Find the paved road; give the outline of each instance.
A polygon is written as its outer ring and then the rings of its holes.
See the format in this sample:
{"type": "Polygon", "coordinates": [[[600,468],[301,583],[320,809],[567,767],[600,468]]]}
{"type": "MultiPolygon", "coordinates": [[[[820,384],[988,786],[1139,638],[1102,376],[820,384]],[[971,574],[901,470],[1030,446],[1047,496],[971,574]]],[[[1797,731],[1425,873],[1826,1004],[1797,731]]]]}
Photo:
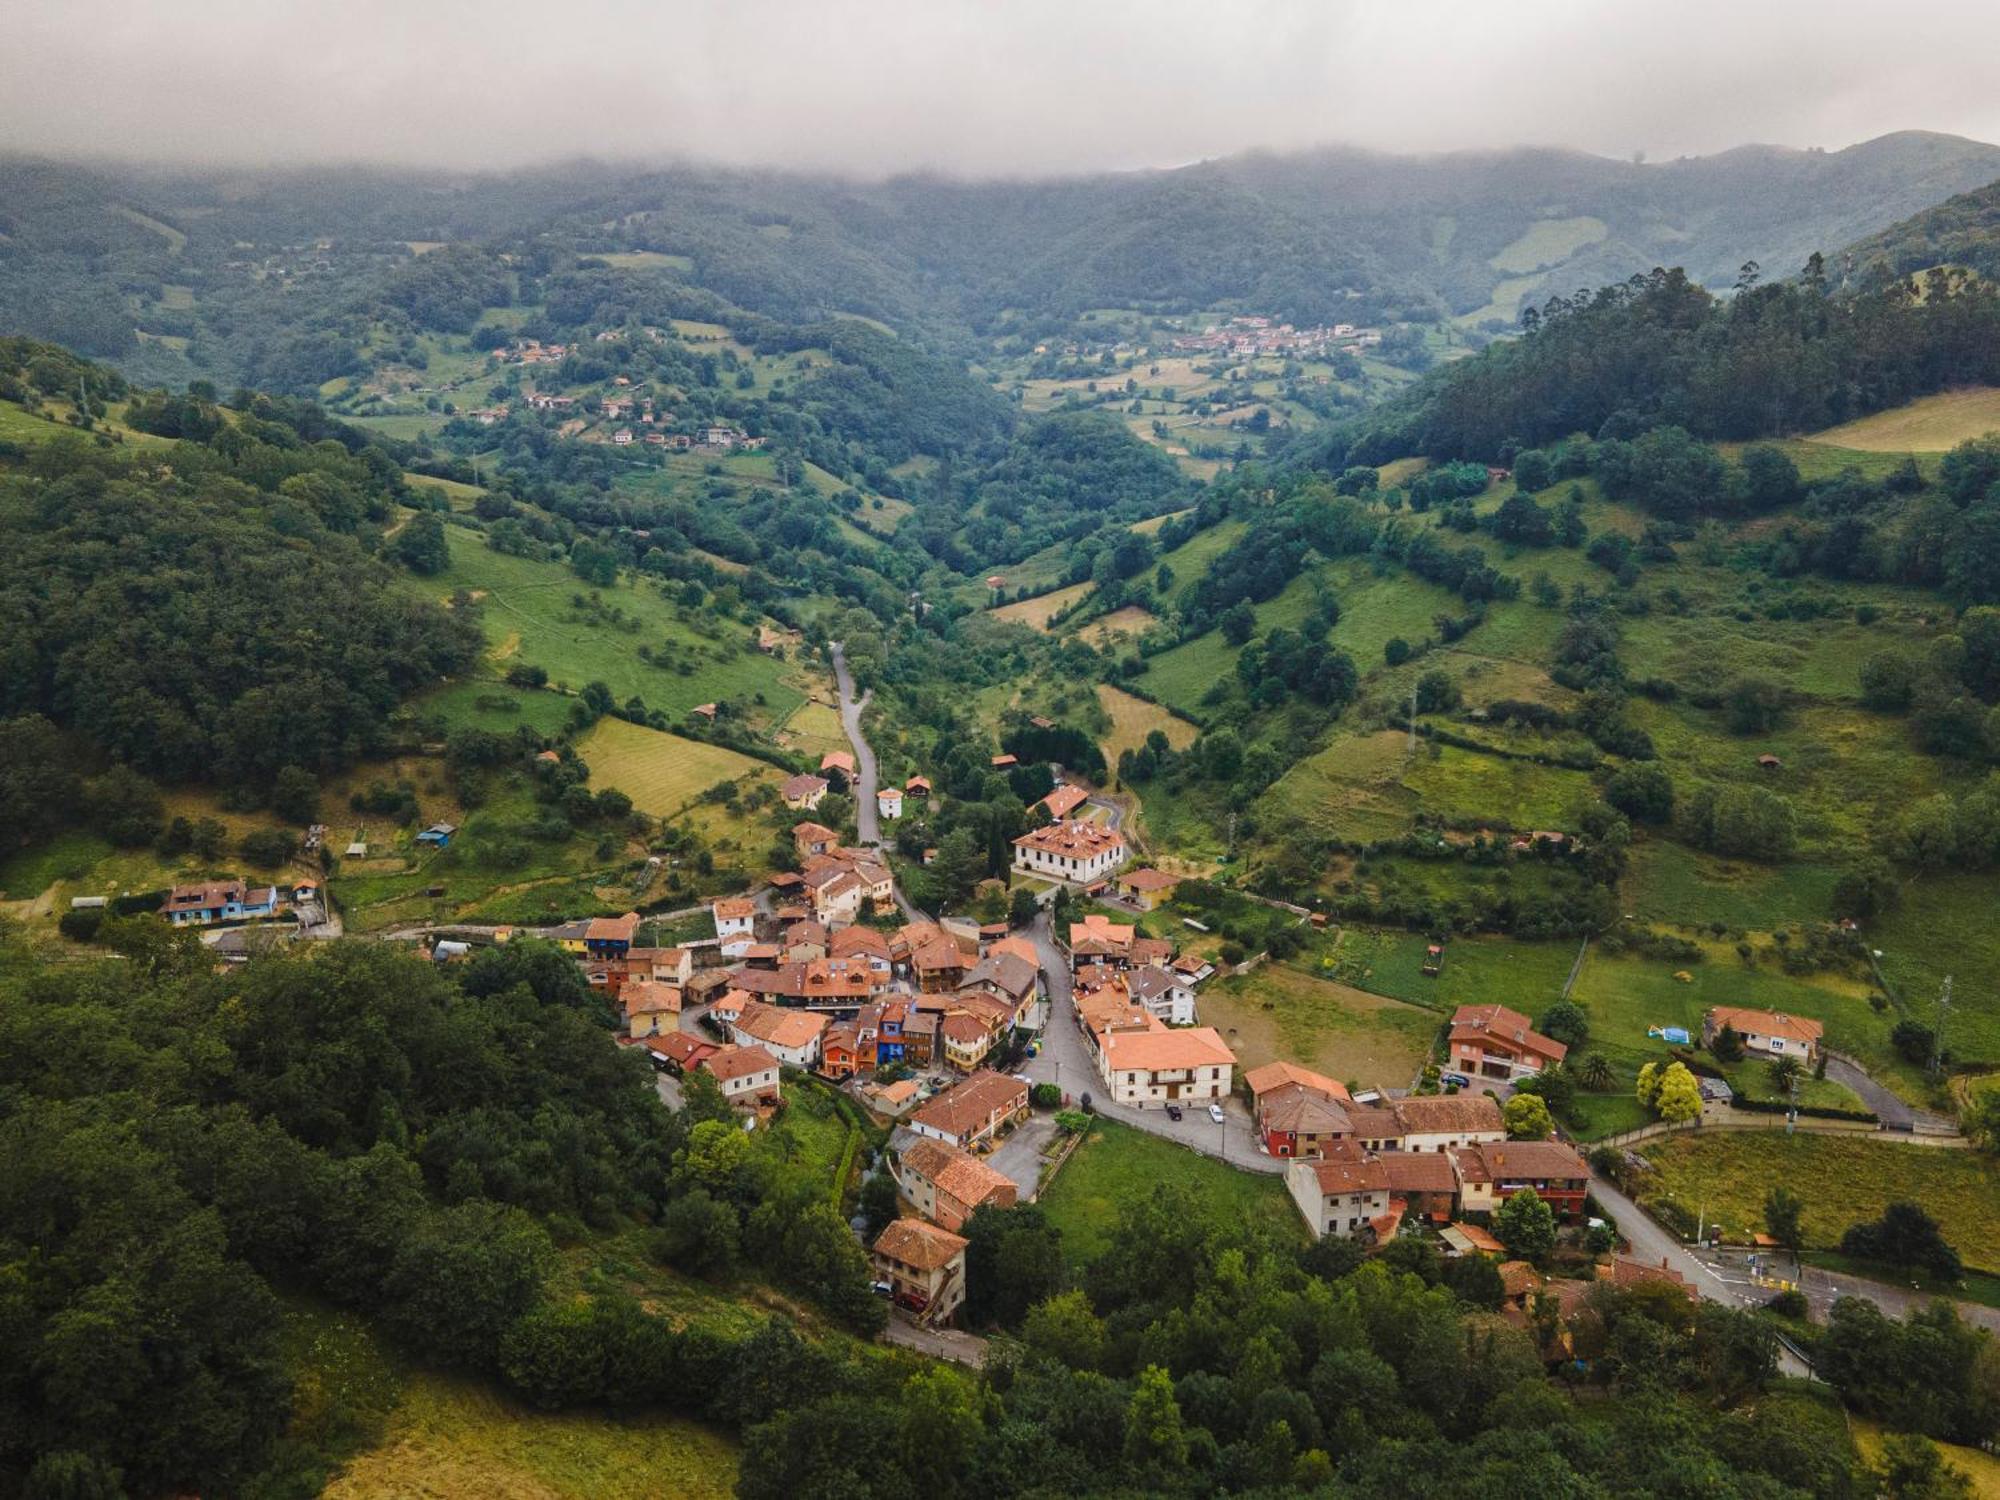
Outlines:
{"type": "Polygon", "coordinates": [[[1074,1098],[1086,1092],[1093,1094],[1093,1106],[1100,1115],[1179,1143],[1247,1170],[1282,1173],[1285,1163],[1258,1150],[1249,1111],[1233,1095],[1224,1102],[1225,1123],[1219,1127],[1208,1116],[1205,1103],[1186,1106],[1183,1120],[1174,1123],[1161,1108],[1141,1108],[1111,1103],[1078,1028],[1066,958],[1054,941],[1047,912],[1042,912],[1030,929],[1049,994],[1048,1019],[1038,1056],[1028,1060],[1025,1071],[1034,1082],[1055,1082],[1074,1098]]]}
{"type": "Polygon", "coordinates": [[[1886,1126],[1914,1128],[1951,1134],[1955,1129],[1951,1121],[1928,1111],[1918,1109],[1875,1080],[1863,1069],[1842,1057],[1830,1053],[1826,1059],[1826,1078],[1844,1085],[1856,1093],[1868,1108],[1878,1115],[1886,1126]]]}
{"type": "Polygon", "coordinates": [[[979,1336],[955,1329],[919,1328],[900,1308],[892,1308],[883,1336],[886,1341],[938,1358],[951,1360],[977,1369],[984,1365],[987,1341],[979,1336]]]}
{"type": "MultiPolygon", "coordinates": [[[[880,846],[881,840],[877,803],[878,773],[877,759],[861,728],[862,714],[872,698],[872,691],[857,698],[841,644],[829,642],[829,653],[834,667],[839,698],[839,711],[844,730],[855,753],[857,776],[855,781],[857,837],[864,846],[880,846]]],[[[894,898],[906,921],[924,920],[926,916],[905,897],[900,885],[892,886],[894,898]]]]}
{"type": "Polygon", "coordinates": [[[881,841],[877,806],[878,772],[876,758],[861,729],[861,716],[872,697],[872,691],[856,698],[853,680],[840,642],[829,642],[829,650],[838,689],[840,718],[855,755],[858,772],[854,787],[858,836],[862,845],[879,845],[881,841]]]}

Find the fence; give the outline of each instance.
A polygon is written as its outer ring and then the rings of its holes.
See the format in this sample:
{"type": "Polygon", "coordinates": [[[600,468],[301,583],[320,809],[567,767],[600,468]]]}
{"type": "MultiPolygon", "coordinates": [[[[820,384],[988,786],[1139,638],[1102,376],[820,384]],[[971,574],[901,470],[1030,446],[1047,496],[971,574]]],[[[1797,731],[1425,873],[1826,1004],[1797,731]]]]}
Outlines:
{"type": "MultiPolygon", "coordinates": [[[[1685,1122],[1659,1121],[1595,1141],[1579,1143],[1587,1148],[1599,1146],[1624,1147],[1670,1134],[1696,1130],[1776,1130],[1784,1128],[1783,1116],[1715,1107],[1696,1120],[1685,1122]]],[[[1810,1133],[1840,1134],[1885,1139],[1891,1142],[1964,1149],[1971,1144],[1963,1135],[1885,1130],[1879,1122],[1801,1116],[1795,1123],[1798,1130],[1810,1133]]]]}

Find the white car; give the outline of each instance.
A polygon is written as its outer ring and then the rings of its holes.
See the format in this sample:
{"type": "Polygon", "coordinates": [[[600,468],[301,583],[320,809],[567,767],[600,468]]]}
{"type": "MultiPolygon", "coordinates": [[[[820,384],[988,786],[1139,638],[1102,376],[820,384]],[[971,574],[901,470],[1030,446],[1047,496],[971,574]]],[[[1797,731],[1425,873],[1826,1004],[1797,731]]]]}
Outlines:
{"type": "Polygon", "coordinates": [[[1225,1120],[1224,1110],[1220,1104],[1212,1102],[1208,1107],[1209,1116],[1216,1124],[1222,1124],[1225,1120]]]}

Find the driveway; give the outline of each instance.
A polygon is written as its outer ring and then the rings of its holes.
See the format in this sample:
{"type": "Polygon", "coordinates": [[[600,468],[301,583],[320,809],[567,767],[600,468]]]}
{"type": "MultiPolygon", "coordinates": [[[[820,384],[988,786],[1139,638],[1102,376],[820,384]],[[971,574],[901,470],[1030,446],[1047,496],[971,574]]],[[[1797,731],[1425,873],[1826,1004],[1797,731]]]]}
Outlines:
{"type": "Polygon", "coordinates": [[[1045,1152],[1058,1133],[1052,1115],[1036,1112],[1020,1125],[986,1158],[987,1164],[1014,1182],[1023,1201],[1033,1197],[1038,1188],[1045,1152]]]}
{"type": "Polygon", "coordinates": [[[1086,1092],[1093,1094],[1093,1108],[1102,1116],[1167,1139],[1245,1169],[1276,1174],[1284,1170],[1286,1163],[1259,1150],[1249,1110],[1233,1095],[1223,1102],[1226,1122],[1219,1126],[1209,1118],[1205,1102],[1185,1106],[1182,1121],[1172,1121],[1162,1108],[1139,1108],[1110,1102],[1077,1023],[1066,956],[1054,943],[1047,911],[1039,914],[1030,930],[1049,994],[1047,1023],[1038,1055],[1028,1060],[1024,1070],[1032,1081],[1057,1083],[1072,1099],[1086,1092]]]}
{"type": "Polygon", "coordinates": [[[1825,1075],[1828,1080],[1842,1084],[1857,1094],[1868,1108],[1878,1115],[1885,1127],[1903,1130],[1918,1129],[1952,1134],[1956,1129],[1949,1120],[1911,1105],[1872,1077],[1858,1065],[1836,1054],[1827,1053],[1825,1075]]]}

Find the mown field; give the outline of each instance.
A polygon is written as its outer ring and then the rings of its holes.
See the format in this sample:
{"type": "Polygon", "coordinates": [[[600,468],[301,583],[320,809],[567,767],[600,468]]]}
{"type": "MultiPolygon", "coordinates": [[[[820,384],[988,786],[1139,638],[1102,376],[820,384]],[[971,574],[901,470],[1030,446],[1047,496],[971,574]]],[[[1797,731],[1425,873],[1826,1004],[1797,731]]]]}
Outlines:
{"type": "Polygon", "coordinates": [[[615,788],[631,798],[636,809],[656,817],[671,817],[709,788],[728,781],[776,783],[784,778],[778,768],[724,747],[701,742],[611,718],[604,718],[576,743],[576,751],[590,768],[592,788],[615,788]]]}
{"type": "Polygon", "coordinates": [[[1966,440],[2000,430],[2000,389],[1979,387],[1942,392],[1811,435],[1806,441],[1827,446],[1878,452],[1944,452],[1966,440]]]}
{"type": "Polygon", "coordinates": [[[1134,605],[1127,605],[1104,615],[1081,628],[1077,633],[1083,639],[1101,648],[1109,646],[1121,639],[1129,640],[1139,636],[1159,623],[1158,618],[1147,609],[1134,605]]]}
{"type": "Polygon", "coordinates": [[[555,737],[566,727],[574,700],[555,692],[518,688],[499,681],[479,680],[454,683],[411,701],[407,710],[418,719],[437,718],[450,730],[473,728],[505,733],[524,725],[545,737],[555,737]]]}
{"type": "Polygon", "coordinates": [[[1720,1224],[1726,1233],[1744,1236],[1763,1230],[1763,1204],[1770,1188],[1783,1184],[1801,1197],[1807,1247],[1832,1249],[1849,1226],[1874,1218],[1892,1201],[1917,1201],[1937,1220],[1944,1235],[1971,1268],[2000,1270],[2000,1191],[1995,1190],[1991,1162],[1969,1151],[1891,1143],[1878,1138],[1805,1133],[1789,1135],[1773,1130],[1677,1134],[1651,1142],[1640,1148],[1657,1173],[1647,1195],[1664,1195],[1720,1224]]]}
{"type": "Polygon", "coordinates": [[[1515,274],[1532,272],[1562,260],[1584,247],[1602,240],[1609,231],[1601,220],[1588,216],[1540,220],[1532,224],[1521,236],[1490,258],[1488,263],[1498,270],[1515,274]]]}
{"type": "Polygon", "coordinates": [[[1037,630],[1046,629],[1052,616],[1078,602],[1092,591],[1094,584],[1086,582],[1068,586],[995,608],[991,612],[995,619],[1026,625],[1037,630]]]}
{"type": "Polygon", "coordinates": [[[1142,1202],[1162,1183],[1189,1190],[1197,1213],[1220,1225],[1267,1224],[1285,1233],[1303,1237],[1304,1229],[1278,1175],[1247,1172],[1133,1128],[1098,1119],[1089,1135],[1038,1200],[1049,1221],[1062,1232],[1064,1253],[1072,1266],[1085,1267],[1104,1253],[1123,1208],[1142,1202]]]}
{"type": "Polygon", "coordinates": [[[1099,742],[1108,763],[1114,770],[1123,751],[1140,747],[1154,730],[1164,733],[1173,749],[1185,749],[1198,736],[1196,727],[1163,707],[1106,684],[1097,684],[1097,698],[1110,719],[1111,729],[1099,742]]]}

